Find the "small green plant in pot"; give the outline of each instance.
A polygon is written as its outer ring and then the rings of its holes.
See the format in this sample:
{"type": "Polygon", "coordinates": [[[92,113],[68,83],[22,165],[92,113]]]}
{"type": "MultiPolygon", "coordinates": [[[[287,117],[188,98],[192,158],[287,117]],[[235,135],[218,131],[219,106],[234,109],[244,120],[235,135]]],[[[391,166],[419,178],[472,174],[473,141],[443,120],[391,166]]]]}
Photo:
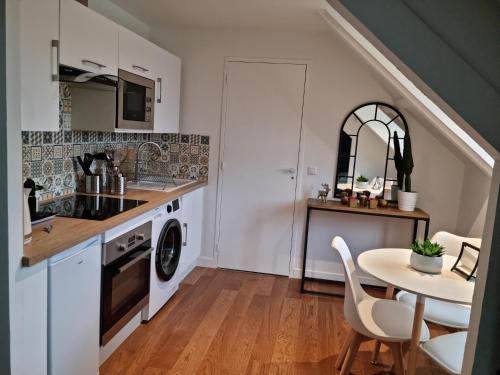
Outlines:
{"type": "Polygon", "coordinates": [[[362,175],[361,175],[357,177],[356,182],[356,187],[361,189],[365,189],[368,188],[369,180],[366,176],[362,175]]]}
{"type": "Polygon", "coordinates": [[[417,239],[411,246],[412,251],[410,259],[410,264],[415,270],[427,273],[440,273],[443,266],[444,247],[437,243],[432,243],[428,238],[424,241],[420,243],[417,239]]]}

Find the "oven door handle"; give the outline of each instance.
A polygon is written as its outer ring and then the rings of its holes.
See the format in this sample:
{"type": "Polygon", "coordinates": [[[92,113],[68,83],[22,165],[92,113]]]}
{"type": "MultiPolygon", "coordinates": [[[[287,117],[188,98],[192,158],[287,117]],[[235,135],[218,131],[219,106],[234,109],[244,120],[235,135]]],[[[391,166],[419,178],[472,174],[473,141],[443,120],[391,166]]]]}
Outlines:
{"type": "Polygon", "coordinates": [[[132,260],[124,265],[118,268],[118,273],[121,273],[127,270],[135,264],[149,255],[154,249],[153,246],[145,251],[140,255],[136,257],[132,260]]]}

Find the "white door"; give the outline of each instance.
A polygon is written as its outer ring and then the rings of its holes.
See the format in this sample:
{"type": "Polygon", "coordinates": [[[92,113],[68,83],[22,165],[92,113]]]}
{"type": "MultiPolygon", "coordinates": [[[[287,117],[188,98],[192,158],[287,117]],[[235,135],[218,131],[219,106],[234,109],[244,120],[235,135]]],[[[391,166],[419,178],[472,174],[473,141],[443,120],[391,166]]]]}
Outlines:
{"type": "Polygon", "coordinates": [[[306,65],[298,64],[247,62],[229,62],[227,67],[224,138],[223,161],[218,249],[219,253],[218,261],[220,267],[273,274],[288,275],[289,269],[296,184],[303,101],[306,75],[306,65]]]}

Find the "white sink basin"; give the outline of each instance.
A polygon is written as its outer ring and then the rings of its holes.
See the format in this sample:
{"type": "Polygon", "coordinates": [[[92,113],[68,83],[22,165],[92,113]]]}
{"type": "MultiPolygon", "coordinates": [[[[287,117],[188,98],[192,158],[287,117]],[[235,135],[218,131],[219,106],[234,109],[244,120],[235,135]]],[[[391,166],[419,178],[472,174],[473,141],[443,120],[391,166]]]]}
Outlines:
{"type": "Polygon", "coordinates": [[[180,179],[173,179],[168,182],[152,182],[148,181],[130,182],[126,185],[130,189],[135,189],[150,190],[168,192],[174,191],[176,189],[187,185],[196,183],[196,180],[180,179]]]}

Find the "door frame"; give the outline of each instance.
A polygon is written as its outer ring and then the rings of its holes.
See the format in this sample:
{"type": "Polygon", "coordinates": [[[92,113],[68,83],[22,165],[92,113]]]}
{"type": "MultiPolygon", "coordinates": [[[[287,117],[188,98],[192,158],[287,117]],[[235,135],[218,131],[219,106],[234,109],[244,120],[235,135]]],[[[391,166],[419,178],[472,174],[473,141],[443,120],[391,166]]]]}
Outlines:
{"type": "Polygon", "coordinates": [[[288,276],[292,277],[297,249],[297,208],[301,206],[297,204],[297,198],[301,196],[302,192],[302,177],[304,152],[304,127],[305,111],[310,79],[311,59],[260,58],[246,57],[225,57],[224,61],[223,76],[223,87],[221,107],[219,146],[219,154],[217,164],[217,191],[215,221],[215,225],[214,246],[213,250],[214,258],[214,263],[219,267],[219,244],[221,229],[222,205],[223,169],[222,163],[224,158],[227,124],[226,120],[228,99],[228,94],[227,78],[229,65],[231,62],[250,63],[284,64],[293,65],[305,65],[305,77],[302,108],[302,113],[299,137],[299,144],[297,164],[296,186],[294,200],[294,210],[292,218],[292,233],[290,251],[290,258],[288,276]]]}

